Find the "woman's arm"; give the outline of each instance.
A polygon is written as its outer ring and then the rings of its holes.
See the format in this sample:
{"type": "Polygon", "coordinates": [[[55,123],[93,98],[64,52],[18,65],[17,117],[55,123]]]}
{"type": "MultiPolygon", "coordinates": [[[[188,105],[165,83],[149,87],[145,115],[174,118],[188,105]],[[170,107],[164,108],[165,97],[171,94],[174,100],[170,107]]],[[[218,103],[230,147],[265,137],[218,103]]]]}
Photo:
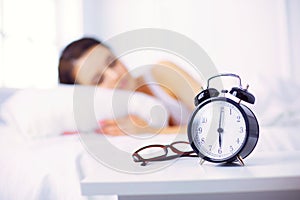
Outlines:
{"type": "Polygon", "coordinates": [[[157,134],[161,133],[165,134],[178,133],[186,133],[187,126],[170,126],[159,128],[154,128],[149,126],[144,120],[137,116],[133,115],[129,115],[129,116],[117,119],[111,119],[103,120],[99,122],[99,129],[96,130],[97,133],[101,133],[104,134],[117,136],[120,135],[132,135],[144,133],[153,133],[157,134]]]}
{"type": "MultiPolygon", "coordinates": [[[[196,94],[198,94],[202,89],[200,82],[192,78],[189,74],[173,63],[169,62],[161,62],[152,68],[152,74],[154,78],[162,87],[162,89],[172,97],[181,101],[192,111],[194,108],[194,104],[193,100],[196,94]]],[[[174,133],[186,133],[187,126],[169,126],[161,128],[156,128],[150,127],[147,123],[137,116],[129,115],[129,116],[117,119],[113,119],[103,120],[99,123],[100,127],[96,132],[112,135],[136,134],[145,133],[161,133],[165,134],[174,133]]],[[[143,91],[141,92],[149,93],[149,91],[143,91]]]]}

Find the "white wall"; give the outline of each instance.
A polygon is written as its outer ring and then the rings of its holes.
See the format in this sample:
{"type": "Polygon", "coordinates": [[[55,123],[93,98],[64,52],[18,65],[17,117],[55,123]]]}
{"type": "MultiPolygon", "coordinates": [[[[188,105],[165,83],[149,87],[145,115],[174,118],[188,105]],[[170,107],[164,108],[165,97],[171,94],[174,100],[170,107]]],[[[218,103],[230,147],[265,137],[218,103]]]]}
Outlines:
{"type": "Polygon", "coordinates": [[[59,49],[62,49],[68,44],[74,40],[78,39],[78,38],[82,37],[83,33],[83,0],[57,0],[56,3],[56,15],[57,40],[57,44],[59,49]]]}
{"type": "Polygon", "coordinates": [[[55,23],[56,15],[55,2],[52,0],[46,0],[42,1],[36,0],[0,0],[0,68],[0,87],[29,87],[33,86],[40,87],[50,87],[57,83],[57,60],[56,37],[56,28],[55,23]]]}
{"type": "Polygon", "coordinates": [[[94,35],[103,40],[108,39],[120,33],[140,28],[162,28],[172,30],[185,35],[193,40],[203,47],[218,67],[220,72],[234,72],[239,74],[251,84],[262,77],[267,76],[273,76],[287,78],[291,77],[290,57],[289,57],[287,20],[286,13],[286,0],[247,0],[243,1],[235,0],[188,0],[184,1],[180,0],[112,0],[108,1],[102,0],[86,0],[84,3],[84,32],[88,35],[94,35]]]}
{"type": "Polygon", "coordinates": [[[42,81],[44,85],[52,85],[56,80],[56,70],[57,56],[65,45],[83,35],[89,35],[96,36],[102,40],[106,40],[120,33],[141,28],[162,28],[172,30],[189,37],[203,47],[218,67],[220,72],[225,72],[229,71],[238,73],[251,84],[262,76],[274,76],[284,78],[293,78],[299,81],[297,76],[300,72],[300,43],[300,0],[184,0],[69,0],[48,0],[57,7],[34,3],[36,0],[27,1],[17,0],[11,2],[23,2],[22,6],[16,9],[8,5],[16,5],[7,0],[0,0],[2,10],[0,24],[1,28],[0,47],[0,86],[39,86],[42,81]],[[3,51],[10,41],[21,44],[14,39],[16,37],[25,42],[33,39],[39,45],[44,47],[49,43],[51,47],[43,51],[39,46],[35,49],[44,56],[39,56],[40,60],[50,60],[46,66],[40,67],[39,61],[32,57],[36,54],[23,45],[3,51]],[[12,60],[7,54],[11,52],[22,56],[20,47],[25,48],[26,54],[23,59],[12,60]],[[24,74],[36,74],[36,78],[25,78],[24,74]],[[42,11],[46,7],[48,14],[52,10],[55,15],[49,15],[42,11]],[[21,68],[17,61],[24,63],[27,67],[21,68]],[[34,20],[27,20],[28,16],[34,16],[34,20]],[[15,31],[10,31],[9,27],[16,27],[15,31]],[[19,71],[16,78],[14,71],[19,71]],[[51,71],[51,76],[45,71],[51,71]],[[30,37],[26,36],[29,30],[30,37]],[[46,35],[51,35],[50,40],[46,35]],[[20,61],[24,59],[29,62],[20,61]]]}
{"type": "Polygon", "coordinates": [[[18,88],[33,87],[52,87],[58,83],[58,60],[61,49],[70,42],[82,36],[83,32],[82,0],[25,0],[0,0],[0,87],[14,87],[18,88]]]}
{"type": "Polygon", "coordinates": [[[287,0],[287,10],[288,26],[290,53],[291,62],[293,79],[299,81],[300,69],[300,18],[300,1],[298,0],[287,0]]]}

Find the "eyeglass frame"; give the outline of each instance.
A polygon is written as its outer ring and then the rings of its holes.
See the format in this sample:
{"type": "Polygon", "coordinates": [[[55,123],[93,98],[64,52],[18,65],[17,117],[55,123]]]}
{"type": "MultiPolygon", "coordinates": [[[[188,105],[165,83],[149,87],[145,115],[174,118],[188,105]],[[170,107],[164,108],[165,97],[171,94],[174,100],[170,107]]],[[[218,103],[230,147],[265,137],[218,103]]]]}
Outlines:
{"type": "Polygon", "coordinates": [[[185,141],[177,141],[167,145],[158,144],[148,145],[139,149],[132,154],[132,159],[133,157],[134,162],[142,162],[141,165],[142,166],[146,166],[148,162],[163,161],[171,160],[176,158],[183,157],[198,157],[198,155],[191,155],[196,152],[192,151],[181,151],[174,147],[175,144],[183,143],[185,144],[189,144],[190,146],[190,143],[185,141]],[[151,158],[144,158],[140,155],[138,153],[145,149],[149,148],[153,148],[151,147],[158,147],[163,149],[165,153],[164,155],[159,156],[151,158]],[[177,155],[173,155],[167,156],[168,154],[168,148],[169,148],[177,155]]]}

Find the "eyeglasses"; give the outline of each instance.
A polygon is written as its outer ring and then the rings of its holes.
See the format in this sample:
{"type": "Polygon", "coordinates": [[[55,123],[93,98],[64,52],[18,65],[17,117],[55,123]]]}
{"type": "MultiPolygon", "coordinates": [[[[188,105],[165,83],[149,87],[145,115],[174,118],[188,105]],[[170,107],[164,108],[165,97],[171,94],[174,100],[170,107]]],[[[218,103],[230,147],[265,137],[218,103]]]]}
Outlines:
{"type": "Polygon", "coordinates": [[[198,157],[194,151],[193,150],[189,151],[185,151],[190,149],[191,147],[189,142],[181,141],[176,141],[178,142],[174,142],[169,145],[162,145],[158,144],[150,145],[143,147],[139,149],[132,154],[133,160],[136,162],[141,162],[141,166],[146,166],[148,162],[159,161],[164,161],[173,159],[181,157],[198,157]],[[174,155],[169,155],[168,157],[168,148],[169,148],[176,154],[174,155]]]}

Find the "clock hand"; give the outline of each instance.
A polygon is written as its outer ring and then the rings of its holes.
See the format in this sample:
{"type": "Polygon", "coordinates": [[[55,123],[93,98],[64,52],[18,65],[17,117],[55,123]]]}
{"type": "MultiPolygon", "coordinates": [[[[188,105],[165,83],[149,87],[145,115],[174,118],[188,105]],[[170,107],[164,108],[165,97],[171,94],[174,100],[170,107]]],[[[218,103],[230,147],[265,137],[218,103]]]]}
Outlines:
{"type": "Polygon", "coordinates": [[[219,134],[219,146],[221,149],[222,145],[222,135],[223,137],[222,133],[224,132],[223,126],[224,114],[224,107],[221,107],[219,121],[219,129],[218,127],[217,131],[219,134]]]}

